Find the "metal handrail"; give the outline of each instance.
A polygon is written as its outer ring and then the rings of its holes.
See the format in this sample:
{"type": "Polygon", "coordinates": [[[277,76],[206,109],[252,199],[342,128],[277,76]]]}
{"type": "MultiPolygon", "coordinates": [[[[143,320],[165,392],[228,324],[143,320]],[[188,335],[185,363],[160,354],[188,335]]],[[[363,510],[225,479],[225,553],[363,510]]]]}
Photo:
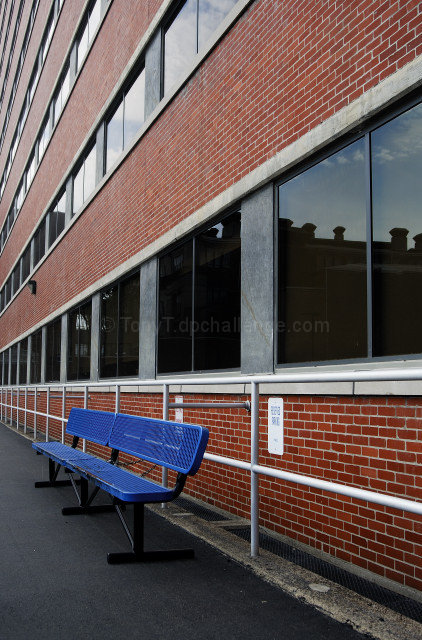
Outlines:
{"type": "MultiPolygon", "coordinates": [[[[88,408],[88,389],[93,389],[114,387],[116,413],[120,408],[121,387],[161,387],[163,395],[163,419],[168,419],[170,407],[192,408],[196,406],[213,406],[221,408],[228,404],[246,407],[247,403],[175,403],[169,403],[170,387],[206,385],[245,385],[244,391],[236,395],[250,395],[251,447],[251,460],[248,462],[205,452],[204,458],[212,462],[248,471],[251,475],[251,556],[256,557],[259,552],[259,492],[258,477],[263,475],[302,485],[336,493],[411,513],[422,515],[422,503],[416,501],[331,482],[310,476],[306,476],[259,465],[259,397],[261,384],[320,382],[348,382],[401,381],[422,380],[422,368],[406,368],[332,372],[317,371],[297,373],[286,372],[282,374],[226,377],[203,377],[142,380],[127,380],[115,383],[106,382],[76,383],[53,385],[55,394],[61,387],[62,407],[62,416],[51,415],[49,411],[44,413],[37,410],[37,392],[47,393],[47,407],[50,407],[51,391],[49,384],[9,386],[1,387],[1,418],[4,418],[4,410],[9,409],[11,418],[14,410],[25,413],[25,433],[27,428],[27,413],[35,414],[34,438],[37,432],[36,416],[62,421],[62,442],[64,442],[65,409],[66,391],[67,387],[83,389],[84,406],[88,408]],[[25,390],[25,408],[13,405],[14,391],[19,404],[20,390],[25,390]],[[34,391],[34,409],[30,410],[27,406],[28,391],[34,391]],[[2,395],[6,392],[6,401],[2,395]],[[10,404],[7,399],[10,392],[10,404]]],[[[162,479],[163,486],[167,486],[167,470],[163,468],[162,479]]],[[[45,437],[48,439],[48,424],[45,437]]]]}

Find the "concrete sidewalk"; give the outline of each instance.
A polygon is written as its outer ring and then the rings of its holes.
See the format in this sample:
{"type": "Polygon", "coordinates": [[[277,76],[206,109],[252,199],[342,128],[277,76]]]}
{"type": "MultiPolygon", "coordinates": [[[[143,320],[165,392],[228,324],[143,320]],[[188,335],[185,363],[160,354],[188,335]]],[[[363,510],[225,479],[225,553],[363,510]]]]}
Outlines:
{"type": "Polygon", "coordinates": [[[146,548],[193,547],[197,557],[193,560],[148,564],[109,566],[106,561],[107,551],[128,550],[128,542],[116,514],[64,517],[60,507],[75,504],[72,488],[34,489],[34,480],[46,478],[47,460],[34,454],[29,440],[0,424],[0,490],[2,510],[0,521],[0,640],[47,640],[64,636],[95,639],[138,638],[152,640],[197,638],[202,639],[323,640],[357,640],[368,636],[353,630],[350,624],[340,623],[257,576],[250,570],[156,513],[148,511],[146,522],[146,548]]]}

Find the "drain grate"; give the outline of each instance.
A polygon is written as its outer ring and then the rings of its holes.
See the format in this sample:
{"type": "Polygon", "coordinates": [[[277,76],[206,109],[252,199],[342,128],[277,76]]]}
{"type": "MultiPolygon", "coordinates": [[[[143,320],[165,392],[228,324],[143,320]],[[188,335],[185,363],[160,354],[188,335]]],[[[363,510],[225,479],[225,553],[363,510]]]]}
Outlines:
{"type": "MultiPolygon", "coordinates": [[[[259,546],[285,559],[349,589],[367,598],[418,622],[422,622],[422,604],[407,597],[389,590],[364,578],[358,576],[301,550],[293,547],[266,534],[259,533],[259,546]]],[[[245,540],[250,542],[250,527],[225,529],[245,540]]]]}
{"type": "Polygon", "coordinates": [[[207,521],[225,521],[229,519],[225,516],[211,509],[205,507],[183,497],[178,497],[174,502],[174,504],[185,510],[190,512],[196,516],[207,521]]]}

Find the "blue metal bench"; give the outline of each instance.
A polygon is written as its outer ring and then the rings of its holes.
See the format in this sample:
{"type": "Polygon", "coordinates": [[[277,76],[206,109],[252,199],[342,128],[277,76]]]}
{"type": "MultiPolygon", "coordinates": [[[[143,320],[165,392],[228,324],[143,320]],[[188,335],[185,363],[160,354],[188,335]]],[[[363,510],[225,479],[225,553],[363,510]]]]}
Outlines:
{"type": "Polygon", "coordinates": [[[116,414],[102,411],[94,411],[86,409],[72,408],[70,412],[66,428],[66,434],[73,436],[73,441],[71,446],[52,441],[43,443],[35,441],[31,446],[39,453],[49,457],[49,480],[36,482],[35,487],[65,486],[72,484],[71,476],[66,480],[56,480],[61,467],[68,470],[70,461],[95,459],[93,456],[77,448],[81,438],[100,445],[107,446],[111,430],[115,420],[116,414]]]}
{"type": "MultiPolygon", "coordinates": [[[[183,549],[159,551],[144,551],[144,504],[167,502],[176,498],[183,489],[188,475],[194,475],[199,469],[208,440],[208,430],[200,426],[121,414],[108,414],[112,423],[108,438],[99,442],[97,434],[95,442],[108,445],[112,449],[110,462],[79,451],[65,451],[60,447],[49,447],[61,443],[34,443],[34,447],[38,452],[43,453],[81,478],[81,489],[78,495],[79,506],[62,508],[63,515],[84,514],[111,509],[116,510],[132,546],[132,551],[127,553],[110,553],[107,557],[109,563],[132,562],[194,557],[193,549],[183,549]],[[168,468],[177,472],[177,477],[173,489],[163,487],[150,480],[117,466],[118,452],[123,452],[146,462],[168,468]],[[93,500],[101,488],[112,497],[112,504],[104,505],[92,505],[93,500]],[[133,531],[131,532],[123,516],[122,507],[126,504],[133,504],[133,531]],[[88,482],[95,486],[88,496],[88,482]]],[[[70,477],[76,491],[75,480],[70,477]]]]}

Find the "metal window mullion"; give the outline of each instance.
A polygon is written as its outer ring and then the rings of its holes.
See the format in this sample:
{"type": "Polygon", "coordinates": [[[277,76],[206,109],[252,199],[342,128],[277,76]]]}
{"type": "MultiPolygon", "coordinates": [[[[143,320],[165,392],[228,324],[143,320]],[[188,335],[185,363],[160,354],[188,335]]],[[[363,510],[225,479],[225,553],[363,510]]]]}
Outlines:
{"type": "Polygon", "coordinates": [[[373,268],[372,261],[373,257],[372,252],[372,178],[371,155],[371,142],[370,133],[366,133],[365,138],[365,183],[366,215],[366,235],[367,239],[366,246],[366,285],[367,289],[366,293],[367,301],[367,357],[372,358],[373,354],[373,307],[372,284],[372,276],[373,268]]]}
{"type": "Polygon", "coordinates": [[[116,322],[117,326],[116,343],[116,377],[120,376],[119,375],[119,371],[120,341],[120,297],[121,283],[119,282],[117,286],[117,315],[116,322]]]}

